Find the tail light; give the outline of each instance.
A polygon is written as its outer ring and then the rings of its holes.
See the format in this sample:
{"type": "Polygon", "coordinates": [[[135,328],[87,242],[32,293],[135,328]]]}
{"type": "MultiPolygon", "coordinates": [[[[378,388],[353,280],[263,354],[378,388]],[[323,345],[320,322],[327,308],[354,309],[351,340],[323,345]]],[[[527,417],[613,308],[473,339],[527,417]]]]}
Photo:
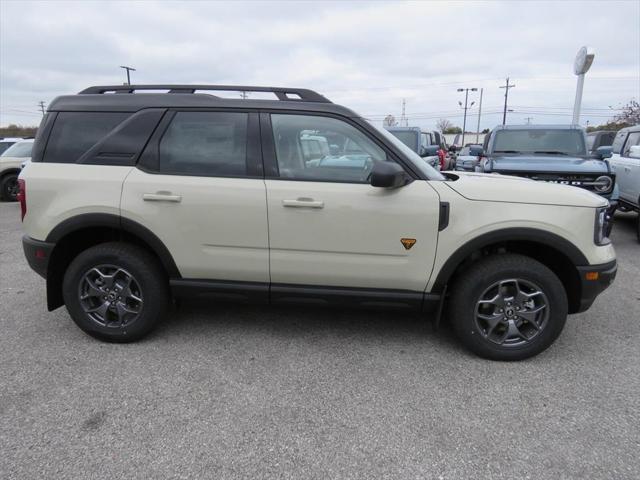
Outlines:
{"type": "Polygon", "coordinates": [[[440,166],[441,170],[444,170],[445,167],[446,155],[444,151],[445,150],[439,149],[437,152],[439,158],[440,166]]]}
{"type": "Polygon", "coordinates": [[[26,200],[26,184],[24,179],[18,179],[18,186],[19,188],[17,196],[17,200],[19,201],[21,210],[21,220],[23,221],[27,211],[26,200]]]}

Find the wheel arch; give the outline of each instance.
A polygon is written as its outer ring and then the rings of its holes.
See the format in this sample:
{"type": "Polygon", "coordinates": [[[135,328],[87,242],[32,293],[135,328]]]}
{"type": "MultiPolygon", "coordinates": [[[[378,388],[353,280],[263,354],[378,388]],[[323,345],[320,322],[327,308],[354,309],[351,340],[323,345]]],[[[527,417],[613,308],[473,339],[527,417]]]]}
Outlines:
{"type": "Polygon", "coordinates": [[[111,241],[123,241],[141,246],[146,249],[155,256],[169,278],[181,278],[178,268],[170,252],[161,240],[151,231],[137,222],[114,214],[98,213],[76,215],[60,223],[47,235],[46,242],[56,244],[50,256],[46,279],[47,285],[47,304],[50,311],[63,305],[62,288],[62,279],[69,264],[80,252],[95,245],[111,241]]]}
{"type": "Polygon", "coordinates": [[[436,293],[444,292],[447,286],[455,282],[456,277],[464,272],[466,268],[480,258],[490,254],[511,253],[519,253],[533,258],[551,269],[564,285],[569,301],[569,313],[575,313],[579,310],[581,292],[580,273],[576,267],[589,264],[584,254],[574,245],[564,238],[553,233],[532,228],[508,228],[487,233],[474,238],[457,249],[448,259],[438,273],[432,289],[436,293]]]}

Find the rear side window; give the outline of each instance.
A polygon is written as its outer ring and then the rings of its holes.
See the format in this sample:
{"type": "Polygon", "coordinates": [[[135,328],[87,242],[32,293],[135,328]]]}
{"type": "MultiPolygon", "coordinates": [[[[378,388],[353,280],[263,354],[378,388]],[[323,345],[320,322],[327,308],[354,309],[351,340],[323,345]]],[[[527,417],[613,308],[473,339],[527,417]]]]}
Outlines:
{"type": "Polygon", "coordinates": [[[159,150],[159,169],[161,173],[171,173],[198,176],[247,176],[247,166],[248,114],[235,112],[177,112],[161,140],[159,150]]]}
{"type": "Polygon", "coordinates": [[[82,155],[110,132],[130,115],[130,113],[100,112],[63,112],[58,114],[47,143],[43,161],[53,163],[75,163],[82,155]]]}

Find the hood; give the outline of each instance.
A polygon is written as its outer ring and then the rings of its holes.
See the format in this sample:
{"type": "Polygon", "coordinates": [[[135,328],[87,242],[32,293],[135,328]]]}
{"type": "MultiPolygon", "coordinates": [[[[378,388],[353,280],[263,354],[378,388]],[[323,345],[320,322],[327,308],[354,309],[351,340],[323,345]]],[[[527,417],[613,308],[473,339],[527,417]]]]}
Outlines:
{"type": "Polygon", "coordinates": [[[598,173],[606,173],[609,171],[607,162],[601,160],[589,158],[551,155],[524,155],[499,156],[490,158],[493,162],[492,171],[534,172],[575,173],[581,174],[598,173]]]}
{"type": "Polygon", "coordinates": [[[596,208],[607,204],[606,200],[601,197],[582,188],[536,181],[519,177],[496,174],[485,174],[469,172],[457,172],[453,176],[458,177],[457,180],[446,182],[448,186],[468,200],[555,205],[596,208]]]}

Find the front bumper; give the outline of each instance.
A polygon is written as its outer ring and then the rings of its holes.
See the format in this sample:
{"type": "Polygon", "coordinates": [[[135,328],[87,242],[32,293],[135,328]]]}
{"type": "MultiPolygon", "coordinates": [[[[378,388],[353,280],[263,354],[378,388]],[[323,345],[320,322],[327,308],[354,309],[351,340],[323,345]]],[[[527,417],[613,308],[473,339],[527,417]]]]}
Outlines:
{"type": "Polygon", "coordinates": [[[24,253],[30,267],[37,273],[44,278],[47,278],[47,273],[51,254],[56,244],[36,240],[24,235],[22,239],[24,253]]]}
{"type": "Polygon", "coordinates": [[[616,277],[617,269],[617,262],[614,260],[608,263],[599,265],[581,266],[577,267],[580,278],[580,289],[581,287],[580,302],[576,313],[586,311],[593,303],[598,295],[611,285],[616,277]]]}

